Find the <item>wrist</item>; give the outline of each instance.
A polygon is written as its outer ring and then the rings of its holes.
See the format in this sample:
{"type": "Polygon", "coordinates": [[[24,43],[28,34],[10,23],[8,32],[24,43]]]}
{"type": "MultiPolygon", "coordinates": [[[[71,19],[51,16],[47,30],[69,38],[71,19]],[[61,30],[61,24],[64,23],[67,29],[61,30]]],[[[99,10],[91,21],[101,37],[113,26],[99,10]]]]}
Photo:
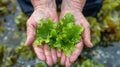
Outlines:
{"type": "Polygon", "coordinates": [[[56,9],[56,7],[55,0],[31,0],[31,2],[34,8],[34,10],[39,9],[49,9],[47,8],[52,9],[56,9]]]}
{"type": "Polygon", "coordinates": [[[67,10],[72,11],[81,11],[81,13],[85,4],[86,0],[63,0],[62,2],[61,11],[67,10]]]}

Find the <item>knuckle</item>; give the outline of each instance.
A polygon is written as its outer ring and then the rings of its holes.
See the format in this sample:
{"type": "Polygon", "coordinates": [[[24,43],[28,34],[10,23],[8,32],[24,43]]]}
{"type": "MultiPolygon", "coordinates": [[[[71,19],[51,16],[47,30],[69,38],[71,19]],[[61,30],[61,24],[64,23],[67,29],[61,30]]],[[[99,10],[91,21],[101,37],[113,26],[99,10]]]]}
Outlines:
{"type": "Polygon", "coordinates": [[[81,40],[81,42],[75,46],[79,49],[84,46],[83,45],[82,41],[81,40]]]}
{"type": "Polygon", "coordinates": [[[35,40],[35,35],[31,36],[28,37],[32,40],[35,40]]]}
{"type": "Polygon", "coordinates": [[[90,24],[87,22],[82,24],[85,28],[90,28],[90,24]]]}
{"type": "Polygon", "coordinates": [[[28,19],[26,24],[28,25],[30,23],[30,19],[28,19]]]}
{"type": "Polygon", "coordinates": [[[26,24],[28,25],[28,26],[33,24],[33,21],[30,19],[28,19],[26,24]]]}
{"type": "Polygon", "coordinates": [[[88,23],[86,23],[86,28],[90,28],[90,24],[88,23]]]}

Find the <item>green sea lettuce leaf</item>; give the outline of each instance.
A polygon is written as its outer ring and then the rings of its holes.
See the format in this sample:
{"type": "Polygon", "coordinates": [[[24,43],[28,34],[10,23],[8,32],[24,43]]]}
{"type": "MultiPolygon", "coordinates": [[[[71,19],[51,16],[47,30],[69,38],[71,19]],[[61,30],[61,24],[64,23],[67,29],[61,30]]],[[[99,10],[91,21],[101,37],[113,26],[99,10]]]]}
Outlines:
{"type": "Polygon", "coordinates": [[[61,22],[54,22],[50,19],[46,20],[46,21],[42,19],[39,21],[39,25],[41,26],[37,27],[36,32],[36,39],[34,43],[34,45],[39,46],[43,44],[45,44],[49,45],[51,49],[57,48],[59,51],[63,51],[64,52],[66,56],[70,56],[71,54],[75,49],[76,48],[75,45],[80,42],[81,38],[81,35],[83,31],[84,30],[82,26],[79,26],[75,25],[75,20],[73,15],[69,13],[68,13],[59,21],[61,22]]]}

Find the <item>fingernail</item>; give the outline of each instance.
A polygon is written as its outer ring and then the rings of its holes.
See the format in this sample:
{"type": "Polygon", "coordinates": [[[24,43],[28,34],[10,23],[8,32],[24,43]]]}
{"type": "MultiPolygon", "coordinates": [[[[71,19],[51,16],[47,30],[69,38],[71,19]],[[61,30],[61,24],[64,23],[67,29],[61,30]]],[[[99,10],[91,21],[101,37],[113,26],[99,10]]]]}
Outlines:
{"type": "Polygon", "coordinates": [[[90,46],[92,49],[93,45],[90,41],[90,45],[92,46],[90,46]]]}
{"type": "Polygon", "coordinates": [[[26,39],[25,46],[28,46],[28,42],[27,44],[28,39],[27,41],[26,39]]]}
{"type": "Polygon", "coordinates": [[[27,37],[25,44],[25,46],[28,46],[29,45],[28,40],[29,42],[29,38],[27,37]]]}
{"type": "Polygon", "coordinates": [[[26,41],[25,46],[29,46],[29,45],[33,44],[35,38],[32,36],[28,36],[26,41]]]}

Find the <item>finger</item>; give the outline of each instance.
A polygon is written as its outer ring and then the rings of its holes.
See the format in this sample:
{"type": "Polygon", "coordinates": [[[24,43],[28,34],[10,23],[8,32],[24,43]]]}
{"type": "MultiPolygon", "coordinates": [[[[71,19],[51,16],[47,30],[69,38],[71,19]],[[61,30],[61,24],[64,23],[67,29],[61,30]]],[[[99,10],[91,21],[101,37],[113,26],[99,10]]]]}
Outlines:
{"type": "Polygon", "coordinates": [[[90,40],[91,40],[90,33],[90,27],[88,23],[87,22],[81,25],[85,28],[83,34],[83,40],[86,46],[90,48],[93,46],[90,40]]]}
{"type": "Polygon", "coordinates": [[[42,47],[43,45],[41,47],[37,47],[33,46],[35,52],[37,56],[40,60],[45,61],[46,57],[45,59],[45,55],[42,47]]]}
{"type": "Polygon", "coordinates": [[[65,65],[66,57],[64,54],[65,53],[62,53],[61,60],[61,65],[65,65]]]}
{"type": "Polygon", "coordinates": [[[57,57],[60,58],[62,54],[61,51],[57,50],[57,57]]]}
{"type": "Polygon", "coordinates": [[[69,13],[73,13],[72,12],[68,10],[69,11],[62,11],[60,14],[59,20],[65,16],[65,14],[69,13]]]}
{"type": "Polygon", "coordinates": [[[69,56],[66,60],[66,63],[65,67],[70,67],[71,64],[69,60],[69,56]]]}
{"type": "Polygon", "coordinates": [[[52,21],[57,22],[58,22],[58,18],[56,18],[52,21]]]}
{"type": "Polygon", "coordinates": [[[36,25],[38,24],[34,23],[33,25],[32,21],[28,20],[27,23],[27,39],[25,43],[26,47],[27,46],[31,45],[34,41],[36,32],[36,25]]]}
{"type": "Polygon", "coordinates": [[[56,49],[54,49],[51,51],[52,55],[53,63],[55,64],[57,62],[57,58],[56,49]]]}
{"type": "MultiPolygon", "coordinates": [[[[57,17],[55,16],[54,15],[53,20],[54,22],[58,22],[58,15],[57,17]]],[[[56,13],[56,15],[57,15],[57,14],[56,13]]]]}
{"type": "Polygon", "coordinates": [[[78,20],[77,21],[76,19],[75,25],[83,26],[82,25],[78,20]]]}
{"type": "Polygon", "coordinates": [[[56,11],[52,12],[51,12],[49,16],[50,16],[50,17],[54,22],[58,22],[58,16],[56,11]],[[54,14],[54,15],[53,16],[53,14],[54,14]]]}
{"type": "Polygon", "coordinates": [[[50,66],[54,65],[53,64],[52,57],[50,49],[48,45],[44,45],[44,51],[46,58],[46,63],[50,66]]]}
{"type": "Polygon", "coordinates": [[[82,41],[76,45],[76,49],[72,54],[70,57],[70,62],[72,63],[77,59],[81,52],[83,48],[83,42],[82,41]]]}

